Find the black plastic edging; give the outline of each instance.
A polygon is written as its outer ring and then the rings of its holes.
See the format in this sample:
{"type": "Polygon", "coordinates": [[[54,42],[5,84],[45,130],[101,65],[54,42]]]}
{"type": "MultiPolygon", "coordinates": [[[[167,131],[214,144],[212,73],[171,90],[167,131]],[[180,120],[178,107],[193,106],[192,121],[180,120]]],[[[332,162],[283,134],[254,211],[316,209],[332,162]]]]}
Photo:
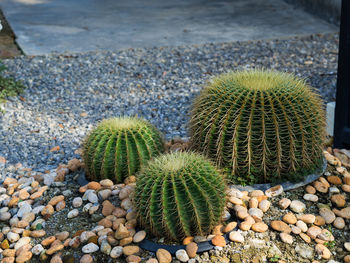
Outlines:
{"type": "MultiPolygon", "coordinates": [[[[139,247],[143,249],[151,252],[156,253],[157,250],[161,248],[166,250],[173,255],[175,255],[176,251],[187,248],[186,247],[186,245],[168,245],[160,244],[146,239],[138,243],[139,247]]],[[[198,247],[197,253],[200,253],[208,251],[215,248],[211,241],[207,241],[203,242],[197,243],[198,247]]],[[[230,243],[229,236],[229,232],[222,236],[224,236],[226,243],[230,243]]],[[[233,230],[237,230],[238,227],[236,226],[237,227],[233,230]]]]}

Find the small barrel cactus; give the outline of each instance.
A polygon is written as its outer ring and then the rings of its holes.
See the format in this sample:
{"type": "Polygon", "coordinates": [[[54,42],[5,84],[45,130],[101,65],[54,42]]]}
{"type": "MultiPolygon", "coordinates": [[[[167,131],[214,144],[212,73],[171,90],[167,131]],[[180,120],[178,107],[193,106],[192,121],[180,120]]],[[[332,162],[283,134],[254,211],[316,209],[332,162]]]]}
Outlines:
{"type": "Polygon", "coordinates": [[[144,120],[134,117],[120,117],[103,120],[90,134],[85,140],[83,148],[83,157],[85,164],[85,168],[87,176],[90,180],[100,180],[108,178],[117,183],[123,182],[124,178],[128,176],[133,175],[139,170],[141,165],[145,164],[151,158],[164,152],[165,148],[162,136],[156,128],[144,120]]]}
{"type": "Polygon", "coordinates": [[[227,172],[228,179],[233,183],[247,184],[275,182],[286,180],[300,180],[307,173],[314,171],[322,162],[322,153],[325,131],[325,116],[323,104],[319,96],[304,81],[290,74],[266,70],[253,70],[232,72],[219,76],[201,92],[194,103],[190,122],[191,138],[191,148],[211,158],[227,172]]]}
{"type": "Polygon", "coordinates": [[[181,152],[175,152],[169,154],[163,155],[156,158],[149,162],[138,174],[134,199],[135,206],[138,210],[138,218],[141,225],[152,234],[160,237],[164,236],[171,240],[180,240],[186,236],[205,235],[209,233],[215,225],[219,223],[224,212],[225,200],[225,193],[226,185],[223,177],[210,162],[200,155],[195,153],[181,152]]]}

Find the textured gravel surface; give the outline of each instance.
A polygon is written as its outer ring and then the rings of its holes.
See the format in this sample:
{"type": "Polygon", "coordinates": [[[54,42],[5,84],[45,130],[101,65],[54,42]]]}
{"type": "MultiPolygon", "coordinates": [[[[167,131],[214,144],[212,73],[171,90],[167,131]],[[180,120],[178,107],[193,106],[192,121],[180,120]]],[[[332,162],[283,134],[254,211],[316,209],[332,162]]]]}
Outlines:
{"type": "Polygon", "coordinates": [[[11,163],[21,162],[25,166],[30,166],[38,170],[54,168],[60,163],[75,157],[74,151],[80,147],[81,141],[90,129],[99,121],[105,118],[117,115],[139,115],[149,120],[163,132],[167,139],[175,136],[186,137],[186,125],[191,102],[205,83],[214,75],[233,69],[260,67],[271,68],[295,73],[308,79],[309,83],[318,88],[327,102],[335,98],[335,90],[338,35],[332,34],[321,36],[311,36],[281,40],[211,44],[170,48],[130,49],[118,52],[94,52],[76,55],[55,55],[35,57],[23,57],[4,61],[8,68],[8,74],[24,82],[28,87],[23,97],[12,98],[2,107],[7,112],[0,116],[0,156],[4,156],[11,163]],[[49,151],[55,146],[60,146],[60,151],[49,151]]]}

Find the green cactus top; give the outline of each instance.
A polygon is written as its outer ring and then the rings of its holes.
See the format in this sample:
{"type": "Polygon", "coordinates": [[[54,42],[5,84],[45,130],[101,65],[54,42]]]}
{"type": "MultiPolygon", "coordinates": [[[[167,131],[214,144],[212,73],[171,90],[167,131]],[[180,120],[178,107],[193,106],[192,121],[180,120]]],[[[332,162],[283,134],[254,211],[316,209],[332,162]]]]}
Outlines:
{"type": "Polygon", "coordinates": [[[139,223],[156,236],[164,236],[170,239],[179,240],[185,236],[202,235],[208,234],[214,226],[220,222],[223,214],[225,203],[225,180],[211,163],[200,155],[194,153],[180,152],[176,152],[170,154],[162,155],[149,162],[148,165],[141,170],[137,177],[136,187],[134,201],[138,211],[139,223]]]}
{"type": "Polygon", "coordinates": [[[148,160],[165,151],[164,142],[161,134],[156,128],[146,121],[142,119],[134,117],[120,117],[103,120],[90,134],[86,139],[84,143],[84,150],[83,155],[87,177],[92,180],[100,180],[106,178],[111,179],[118,183],[123,181],[125,177],[133,175],[139,170],[141,165],[145,164],[148,160]]]}
{"type": "Polygon", "coordinates": [[[263,183],[293,179],[297,180],[304,176],[304,172],[310,172],[320,165],[322,158],[322,151],[325,132],[325,118],[324,107],[319,95],[305,81],[290,74],[268,70],[249,70],[232,72],[218,76],[206,87],[196,99],[194,104],[190,123],[192,148],[214,159],[218,165],[226,169],[232,183],[263,183]]]}

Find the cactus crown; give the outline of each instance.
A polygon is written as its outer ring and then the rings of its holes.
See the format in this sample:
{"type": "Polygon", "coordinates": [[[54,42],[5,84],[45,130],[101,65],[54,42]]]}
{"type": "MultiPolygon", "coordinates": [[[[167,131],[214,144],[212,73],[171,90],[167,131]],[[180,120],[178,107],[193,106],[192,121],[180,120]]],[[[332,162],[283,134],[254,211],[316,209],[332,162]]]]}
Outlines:
{"type": "Polygon", "coordinates": [[[91,133],[86,139],[84,143],[84,150],[83,155],[87,177],[92,180],[99,180],[107,178],[111,179],[117,183],[122,182],[125,177],[135,174],[139,170],[141,165],[145,163],[154,156],[164,152],[164,143],[160,132],[153,126],[144,120],[134,117],[119,117],[103,120],[91,133]]]}
{"type": "Polygon", "coordinates": [[[225,183],[224,179],[210,162],[198,154],[185,152],[177,152],[157,157],[148,163],[138,174],[134,199],[135,206],[138,210],[138,220],[141,224],[144,227],[155,236],[165,236],[170,239],[175,240],[181,240],[184,236],[204,235],[209,233],[216,224],[220,221],[224,210],[225,202],[225,183]]]}
{"type": "Polygon", "coordinates": [[[325,116],[322,102],[319,96],[304,81],[290,74],[266,70],[252,70],[232,72],[219,76],[201,92],[194,103],[190,122],[191,138],[191,147],[196,150],[215,160],[218,165],[225,168],[231,182],[246,184],[274,182],[285,180],[297,180],[302,178],[304,174],[312,171],[319,166],[322,161],[322,150],[324,138],[325,116]]]}

